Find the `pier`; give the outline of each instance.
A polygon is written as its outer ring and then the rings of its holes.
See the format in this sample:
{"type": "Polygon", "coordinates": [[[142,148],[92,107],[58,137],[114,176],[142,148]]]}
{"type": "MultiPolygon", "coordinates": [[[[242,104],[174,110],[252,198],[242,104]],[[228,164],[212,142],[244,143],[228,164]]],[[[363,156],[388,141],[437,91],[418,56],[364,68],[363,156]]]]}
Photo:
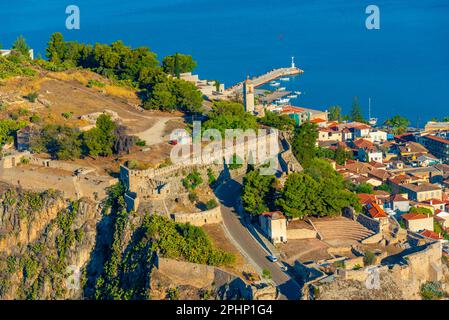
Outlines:
{"type": "Polygon", "coordinates": [[[289,91],[274,91],[269,94],[261,97],[260,100],[262,103],[263,104],[270,104],[279,99],[284,98],[293,93],[289,91]]]}
{"type": "MultiPolygon", "coordinates": [[[[254,85],[254,87],[258,87],[263,85],[274,80],[282,77],[286,77],[300,74],[304,73],[304,71],[294,66],[291,67],[275,69],[257,77],[251,79],[254,85]]],[[[228,94],[234,94],[242,91],[243,87],[243,82],[241,82],[227,89],[225,93],[228,94]]]]}

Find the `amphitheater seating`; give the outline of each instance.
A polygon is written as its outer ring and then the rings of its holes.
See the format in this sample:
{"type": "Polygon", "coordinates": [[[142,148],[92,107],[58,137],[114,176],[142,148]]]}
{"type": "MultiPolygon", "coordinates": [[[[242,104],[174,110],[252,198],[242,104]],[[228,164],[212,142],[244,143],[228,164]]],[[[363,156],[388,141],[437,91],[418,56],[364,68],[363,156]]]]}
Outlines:
{"type": "Polygon", "coordinates": [[[315,227],[321,235],[323,241],[341,240],[356,241],[361,241],[373,235],[374,232],[366,228],[357,222],[344,217],[338,217],[334,218],[314,219],[313,223],[315,227]]]}

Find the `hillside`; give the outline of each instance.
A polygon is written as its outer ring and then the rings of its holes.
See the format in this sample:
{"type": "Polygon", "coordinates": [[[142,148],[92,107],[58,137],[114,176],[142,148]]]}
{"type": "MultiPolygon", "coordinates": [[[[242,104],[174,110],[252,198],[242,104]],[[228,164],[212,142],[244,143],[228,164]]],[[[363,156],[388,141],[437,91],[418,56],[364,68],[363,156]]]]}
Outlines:
{"type": "MultiPolygon", "coordinates": [[[[169,154],[170,148],[167,143],[171,131],[177,128],[184,128],[185,124],[181,112],[163,112],[154,110],[150,111],[140,107],[141,101],[138,96],[138,91],[132,87],[115,84],[110,80],[91,71],[82,69],[71,69],[66,71],[56,72],[49,71],[37,66],[29,66],[30,69],[35,71],[35,76],[16,76],[0,80],[0,120],[14,121],[22,126],[30,124],[36,127],[43,127],[50,124],[70,127],[82,130],[88,130],[95,123],[88,119],[92,115],[106,111],[113,115],[115,121],[126,127],[127,134],[136,136],[140,139],[146,141],[146,148],[134,148],[132,158],[155,165],[163,161],[169,154]],[[29,98],[30,93],[36,94],[37,98],[32,103],[29,98]]],[[[102,167],[111,163],[111,159],[96,159],[94,166],[102,167]]],[[[120,163],[126,161],[131,156],[124,154],[117,158],[120,163]]],[[[92,159],[85,159],[79,161],[92,165],[92,159]]],[[[117,170],[117,166],[107,170],[117,170]]]]}

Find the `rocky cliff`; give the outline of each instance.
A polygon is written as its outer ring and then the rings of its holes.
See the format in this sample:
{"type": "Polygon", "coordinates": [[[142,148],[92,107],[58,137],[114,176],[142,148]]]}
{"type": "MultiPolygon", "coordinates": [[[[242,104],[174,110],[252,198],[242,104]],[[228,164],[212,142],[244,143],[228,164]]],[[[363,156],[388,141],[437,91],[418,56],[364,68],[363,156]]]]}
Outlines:
{"type": "Polygon", "coordinates": [[[71,272],[83,269],[88,261],[96,240],[96,226],[100,216],[95,204],[85,201],[70,202],[63,199],[60,193],[52,191],[40,193],[34,193],[2,186],[3,188],[0,198],[0,298],[5,299],[65,299],[82,298],[82,290],[70,289],[67,283],[71,272]]]}

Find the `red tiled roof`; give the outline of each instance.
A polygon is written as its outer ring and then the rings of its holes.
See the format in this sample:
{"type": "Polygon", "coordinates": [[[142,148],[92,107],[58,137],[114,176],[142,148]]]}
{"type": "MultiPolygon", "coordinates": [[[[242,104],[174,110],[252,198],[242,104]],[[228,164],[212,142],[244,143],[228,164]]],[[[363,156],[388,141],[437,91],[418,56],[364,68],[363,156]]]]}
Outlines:
{"type": "Polygon", "coordinates": [[[378,204],[374,203],[370,203],[368,204],[367,205],[367,210],[369,214],[372,218],[383,218],[388,217],[388,216],[385,212],[378,204]]]}
{"type": "Polygon", "coordinates": [[[410,181],[411,181],[411,177],[407,175],[403,174],[401,174],[394,177],[390,178],[389,177],[389,181],[397,185],[399,185],[407,183],[410,181]]]}
{"type": "Polygon", "coordinates": [[[281,211],[275,211],[273,212],[265,212],[261,214],[264,216],[265,216],[269,217],[274,220],[277,219],[287,219],[281,211]]]}
{"type": "Polygon", "coordinates": [[[432,205],[440,205],[444,204],[445,206],[446,202],[444,201],[443,201],[436,199],[430,199],[432,200],[427,200],[422,202],[422,203],[432,205]]]}
{"type": "Polygon", "coordinates": [[[400,194],[397,194],[391,197],[393,198],[391,200],[394,202],[408,202],[409,200],[400,194]]]}
{"type": "Polygon", "coordinates": [[[401,216],[402,219],[409,220],[414,220],[430,218],[428,216],[424,214],[413,213],[409,213],[401,216]]]}
{"type": "Polygon", "coordinates": [[[319,118],[317,118],[310,121],[312,123],[322,123],[327,122],[326,120],[319,118]]]}
{"type": "Polygon", "coordinates": [[[365,139],[359,139],[355,141],[354,140],[354,145],[359,148],[366,149],[364,148],[368,149],[374,147],[374,144],[371,142],[365,139]]]}
{"type": "Polygon", "coordinates": [[[435,136],[434,136],[428,135],[430,136],[426,136],[426,138],[439,142],[444,144],[448,144],[449,146],[449,140],[447,140],[443,138],[435,136]]]}
{"type": "Polygon", "coordinates": [[[382,190],[378,190],[374,191],[374,194],[378,197],[390,197],[390,193],[386,191],[382,190]]]}
{"type": "Polygon", "coordinates": [[[366,204],[370,203],[377,202],[377,198],[376,195],[372,194],[358,194],[358,197],[361,204],[366,204]]]}
{"type": "Polygon", "coordinates": [[[427,230],[422,231],[420,234],[425,237],[437,240],[440,240],[444,238],[439,234],[438,233],[425,229],[427,230]]]}
{"type": "Polygon", "coordinates": [[[281,113],[303,113],[305,110],[301,108],[292,106],[285,106],[284,108],[283,106],[281,113]]]}

